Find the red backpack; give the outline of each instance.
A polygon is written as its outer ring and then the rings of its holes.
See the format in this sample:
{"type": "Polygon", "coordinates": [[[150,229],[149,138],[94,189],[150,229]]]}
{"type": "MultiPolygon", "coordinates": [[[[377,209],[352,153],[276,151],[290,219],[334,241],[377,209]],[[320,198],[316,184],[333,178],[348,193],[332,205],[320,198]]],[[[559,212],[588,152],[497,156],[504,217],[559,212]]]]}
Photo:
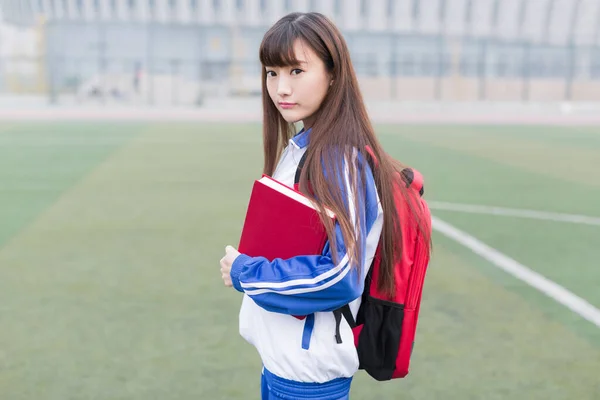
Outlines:
{"type": "MultiPolygon", "coordinates": [[[[362,302],[355,321],[348,304],[333,312],[336,320],[336,341],[342,343],[339,328],[343,316],[352,328],[360,364],[359,368],[364,370],[375,379],[381,381],[405,377],[408,373],[415,337],[425,276],[430,259],[431,215],[426,201],[422,198],[424,191],[422,174],[413,169],[405,168],[396,181],[394,193],[396,208],[400,218],[402,234],[402,260],[394,265],[395,283],[395,293],[393,297],[386,296],[377,290],[379,275],[381,246],[378,246],[370,269],[365,280],[365,287],[362,297],[362,302]],[[409,203],[406,198],[415,199],[409,203]]],[[[297,186],[304,158],[300,162],[295,181],[297,186]]],[[[373,159],[372,151],[367,149],[373,159]]]]}
{"type": "Polygon", "coordinates": [[[344,306],[340,312],[335,312],[337,324],[340,320],[339,313],[345,316],[353,331],[361,368],[377,380],[381,381],[405,377],[408,373],[415,337],[424,281],[430,257],[428,243],[431,231],[431,218],[428,206],[422,198],[423,190],[423,178],[418,171],[411,169],[404,169],[397,185],[404,184],[410,190],[414,190],[418,193],[415,213],[419,215],[419,223],[414,217],[399,187],[395,191],[395,202],[400,217],[403,243],[401,261],[395,264],[395,293],[393,297],[385,296],[377,290],[380,262],[380,246],[377,250],[365,282],[365,290],[355,323],[348,306],[344,306]]]}

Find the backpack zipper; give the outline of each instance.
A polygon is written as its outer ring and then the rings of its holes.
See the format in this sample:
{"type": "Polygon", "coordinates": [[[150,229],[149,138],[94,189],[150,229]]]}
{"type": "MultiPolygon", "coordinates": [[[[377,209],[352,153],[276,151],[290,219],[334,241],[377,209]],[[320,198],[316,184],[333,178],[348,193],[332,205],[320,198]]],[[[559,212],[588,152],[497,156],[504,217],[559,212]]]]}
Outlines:
{"type": "Polygon", "coordinates": [[[417,242],[413,264],[413,269],[409,283],[409,290],[407,294],[406,304],[406,308],[410,309],[414,309],[417,305],[422,292],[418,289],[422,287],[424,281],[427,263],[423,261],[424,247],[421,235],[417,235],[417,242]]]}

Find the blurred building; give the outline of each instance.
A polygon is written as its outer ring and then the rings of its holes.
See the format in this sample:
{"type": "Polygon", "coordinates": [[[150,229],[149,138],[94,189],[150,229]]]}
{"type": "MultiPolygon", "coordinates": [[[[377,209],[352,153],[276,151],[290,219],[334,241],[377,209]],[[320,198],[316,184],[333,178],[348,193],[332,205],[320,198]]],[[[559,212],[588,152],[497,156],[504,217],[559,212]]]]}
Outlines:
{"type": "Polygon", "coordinates": [[[0,37],[0,88],[16,87],[13,82],[31,74],[29,89],[47,92],[54,98],[70,96],[81,101],[88,99],[159,104],[199,104],[205,96],[252,95],[260,91],[258,46],[267,27],[284,14],[294,11],[319,11],[332,18],[345,34],[365,96],[369,98],[424,101],[437,100],[462,101],[486,100],[507,101],[600,101],[600,0],[0,0],[4,21],[14,33],[0,37]],[[17,54],[3,51],[19,40],[29,52],[17,54]]]}

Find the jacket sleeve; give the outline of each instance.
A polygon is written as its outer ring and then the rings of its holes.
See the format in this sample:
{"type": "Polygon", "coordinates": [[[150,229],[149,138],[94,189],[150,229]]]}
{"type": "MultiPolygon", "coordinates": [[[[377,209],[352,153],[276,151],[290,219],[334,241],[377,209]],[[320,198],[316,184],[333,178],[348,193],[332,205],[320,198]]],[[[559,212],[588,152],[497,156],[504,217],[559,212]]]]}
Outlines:
{"type": "MultiPolygon", "coordinates": [[[[364,187],[365,191],[358,204],[354,207],[355,197],[348,196],[346,205],[357,212],[351,212],[355,225],[359,227],[358,238],[362,243],[362,259],[361,276],[358,276],[358,270],[349,263],[346,249],[339,224],[335,226],[338,262],[334,264],[329,240],[321,255],[303,255],[287,259],[276,259],[271,262],[263,257],[250,257],[243,254],[237,257],[232,266],[231,276],[234,287],[249,296],[260,306],[269,311],[294,315],[307,315],[314,312],[335,310],[361,296],[364,288],[364,281],[367,257],[367,243],[371,243],[371,247],[376,247],[381,231],[382,215],[371,170],[367,164],[359,161],[358,168],[366,168],[366,184],[362,185],[360,181],[358,187],[364,187]]],[[[346,196],[349,192],[347,173],[344,179],[340,179],[341,188],[346,196]]]]}

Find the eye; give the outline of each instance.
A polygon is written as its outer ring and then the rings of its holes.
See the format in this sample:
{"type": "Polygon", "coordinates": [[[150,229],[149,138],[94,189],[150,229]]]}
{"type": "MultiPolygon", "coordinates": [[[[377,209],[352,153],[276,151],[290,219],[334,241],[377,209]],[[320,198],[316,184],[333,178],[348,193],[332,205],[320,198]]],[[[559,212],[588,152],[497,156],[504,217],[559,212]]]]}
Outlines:
{"type": "Polygon", "coordinates": [[[302,70],[297,68],[295,70],[294,68],[291,72],[292,75],[297,75],[305,71],[302,70]]]}
{"type": "Polygon", "coordinates": [[[275,71],[269,70],[267,71],[266,72],[267,77],[272,77],[276,76],[276,75],[275,71]]]}

